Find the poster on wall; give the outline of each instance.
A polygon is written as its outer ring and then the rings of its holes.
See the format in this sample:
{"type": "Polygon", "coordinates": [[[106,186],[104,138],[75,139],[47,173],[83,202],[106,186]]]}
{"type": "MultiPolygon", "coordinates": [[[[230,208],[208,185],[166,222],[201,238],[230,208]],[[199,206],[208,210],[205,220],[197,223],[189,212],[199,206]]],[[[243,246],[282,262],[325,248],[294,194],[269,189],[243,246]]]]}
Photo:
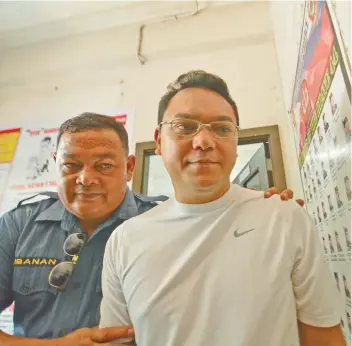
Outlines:
{"type": "Polygon", "coordinates": [[[5,187],[8,175],[14,155],[21,130],[20,128],[11,128],[13,129],[0,130],[0,201],[2,200],[3,194],[5,187]]]}
{"type": "Polygon", "coordinates": [[[344,303],[345,309],[341,317],[341,325],[346,339],[350,346],[351,332],[351,186],[351,91],[350,72],[346,66],[346,56],[337,34],[340,30],[333,25],[338,22],[333,16],[330,3],[325,1],[306,1],[305,12],[291,108],[291,118],[293,125],[296,149],[307,208],[319,231],[320,237],[326,260],[329,264],[344,303]]]}
{"type": "Polygon", "coordinates": [[[134,112],[131,110],[123,110],[125,111],[120,110],[117,112],[114,110],[107,110],[101,113],[112,117],[116,120],[122,123],[126,129],[128,133],[129,145],[129,152],[130,154],[134,154],[135,149],[133,143],[134,145],[134,112]]]}
{"type": "Polygon", "coordinates": [[[55,173],[55,164],[52,157],[55,150],[58,128],[54,127],[43,128],[23,127],[21,132],[13,162],[12,163],[2,201],[1,212],[3,213],[15,207],[19,201],[43,191],[55,191],[56,186],[55,173]]]}

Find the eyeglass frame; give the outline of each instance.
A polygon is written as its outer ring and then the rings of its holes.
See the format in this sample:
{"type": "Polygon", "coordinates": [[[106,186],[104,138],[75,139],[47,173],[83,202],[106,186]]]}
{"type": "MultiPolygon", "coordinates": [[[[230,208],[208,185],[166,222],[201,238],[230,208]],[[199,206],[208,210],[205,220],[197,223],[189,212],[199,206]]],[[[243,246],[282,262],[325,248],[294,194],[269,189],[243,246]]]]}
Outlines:
{"type": "Polygon", "coordinates": [[[81,253],[85,243],[87,241],[87,237],[85,235],[85,239],[83,244],[78,253],[74,255],[70,255],[65,249],[65,245],[67,240],[74,235],[81,234],[83,233],[77,232],[73,233],[71,233],[66,239],[63,246],[63,250],[66,255],[72,257],[71,261],[63,261],[57,264],[53,267],[49,273],[48,280],[49,285],[52,287],[57,289],[61,291],[64,291],[67,285],[69,279],[72,275],[74,271],[74,268],[78,260],[80,253],[81,253]],[[57,286],[53,285],[50,281],[51,276],[55,269],[56,268],[60,265],[65,263],[68,263],[73,265],[73,269],[70,274],[66,281],[65,285],[57,286]]]}
{"type": "MultiPolygon", "coordinates": [[[[173,118],[173,119],[159,123],[158,127],[160,132],[161,130],[162,125],[166,124],[170,124],[171,126],[171,131],[177,135],[178,136],[184,137],[188,137],[190,138],[195,136],[201,131],[202,127],[204,127],[208,128],[210,133],[215,137],[219,139],[227,139],[231,137],[222,137],[217,135],[212,131],[211,126],[214,123],[219,123],[226,122],[230,123],[230,121],[222,121],[216,120],[209,123],[203,123],[200,121],[196,119],[182,118],[173,118]],[[195,133],[187,135],[188,134],[180,134],[175,132],[172,128],[172,122],[176,120],[188,120],[193,121],[198,124],[198,128],[195,133]]],[[[234,131],[233,130],[234,137],[238,136],[238,133],[240,129],[240,127],[236,125],[234,131]]]]}

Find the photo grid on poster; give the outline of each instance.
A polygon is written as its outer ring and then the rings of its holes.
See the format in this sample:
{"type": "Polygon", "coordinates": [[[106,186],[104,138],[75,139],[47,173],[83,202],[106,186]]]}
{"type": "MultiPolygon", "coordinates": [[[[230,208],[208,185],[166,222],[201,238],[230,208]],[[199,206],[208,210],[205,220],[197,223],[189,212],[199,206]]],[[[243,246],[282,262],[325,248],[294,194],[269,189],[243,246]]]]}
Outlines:
{"type": "Polygon", "coordinates": [[[305,16],[302,32],[291,111],[298,159],[307,208],[318,230],[326,260],[329,264],[345,309],[341,317],[341,324],[346,340],[350,346],[351,334],[351,153],[351,85],[342,50],[336,34],[336,29],[333,25],[332,15],[329,5],[326,1],[306,1],[305,16]]]}

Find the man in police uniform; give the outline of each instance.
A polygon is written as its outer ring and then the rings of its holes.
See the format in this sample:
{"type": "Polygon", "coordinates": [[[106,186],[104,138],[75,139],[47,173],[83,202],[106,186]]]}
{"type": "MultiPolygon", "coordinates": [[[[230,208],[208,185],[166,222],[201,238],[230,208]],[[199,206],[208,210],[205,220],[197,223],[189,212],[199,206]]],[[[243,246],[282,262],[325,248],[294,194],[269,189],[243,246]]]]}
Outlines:
{"type": "MultiPolygon", "coordinates": [[[[39,201],[32,199],[22,202],[13,210],[0,217],[0,312],[15,302],[14,328],[15,336],[8,335],[0,331],[0,345],[16,346],[49,345],[61,346],[96,345],[112,340],[130,336],[134,331],[127,327],[106,328],[102,329],[94,328],[99,322],[99,309],[102,296],[101,273],[105,245],[112,231],[123,222],[154,207],[167,197],[148,197],[134,193],[125,184],[131,180],[135,164],[135,157],[128,154],[128,136],[124,126],[110,117],[90,113],[86,113],[68,120],[61,125],[58,135],[55,159],[58,177],[57,193],[47,193],[40,197],[46,198],[39,201]]],[[[281,194],[282,199],[292,198],[292,191],[288,190],[281,194]]],[[[278,192],[275,188],[267,191],[266,198],[278,192]]]]}

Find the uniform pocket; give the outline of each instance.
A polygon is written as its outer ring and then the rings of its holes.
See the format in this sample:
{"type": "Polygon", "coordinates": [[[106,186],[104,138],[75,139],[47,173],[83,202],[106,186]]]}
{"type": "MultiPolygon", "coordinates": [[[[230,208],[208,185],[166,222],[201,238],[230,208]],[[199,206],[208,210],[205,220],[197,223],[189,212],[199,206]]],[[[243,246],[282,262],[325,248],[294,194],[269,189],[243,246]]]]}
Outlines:
{"type": "Polygon", "coordinates": [[[52,268],[50,267],[37,267],[33,266],[17,267],[15,265],[13,273],[13,281],[12,285],[14,294],[15,308],[15,324],[25,325],[38,318],[42,318],[42,316],[51,311],[52,307],[55,302],[58,291],[49,285],[48,280],[49,274],[52,268]]]}
{"type": "Polygon", "coordinates": [[[57,295],[58,291],[50,285],[48,281],[49,275],[52,269],[51,267],[29,267],[14,267],[13,276],[13,291],[17,294],[27,296],[42,292],[49,293],[53,295],[57,295]]]}

